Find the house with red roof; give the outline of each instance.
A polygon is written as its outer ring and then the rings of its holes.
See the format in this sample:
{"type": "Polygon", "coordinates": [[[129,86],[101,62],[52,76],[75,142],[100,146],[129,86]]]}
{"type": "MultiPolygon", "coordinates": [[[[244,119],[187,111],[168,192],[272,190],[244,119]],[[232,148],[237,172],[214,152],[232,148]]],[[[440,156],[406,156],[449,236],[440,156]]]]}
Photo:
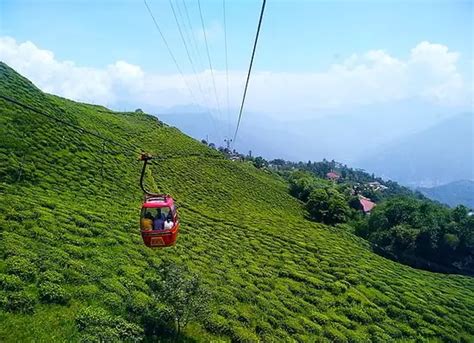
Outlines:
{"type": "Polygon", "coordinates": [[[337,173],[333,171],[329,172],[326,175],[327,178],[332,181],[337,181],[340,177],[341,176],[337,173]]]}
{"type": "Polygon", "coordinates": [[[368,214],[372,211],[371,210],[377,205],[368,198],[361,196],[359,196],[359,202],[361,206],[362,211],[366,214],[368,214]]]}

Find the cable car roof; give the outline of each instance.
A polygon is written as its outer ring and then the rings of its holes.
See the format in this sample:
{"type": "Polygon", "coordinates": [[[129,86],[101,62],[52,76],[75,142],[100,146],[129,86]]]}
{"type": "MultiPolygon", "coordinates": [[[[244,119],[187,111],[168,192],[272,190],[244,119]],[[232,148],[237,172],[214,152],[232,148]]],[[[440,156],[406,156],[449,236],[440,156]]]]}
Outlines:
{"type": "Polygon", "coordinates": [[[150,197],[147,197],[146,201],[144,202],[142,207],[145,208],[158,208],[169,207],[171,208],[174,204],[174,202],[172,198],[168,196],[160,196],[152,197],[154,196],[150,197]]]}

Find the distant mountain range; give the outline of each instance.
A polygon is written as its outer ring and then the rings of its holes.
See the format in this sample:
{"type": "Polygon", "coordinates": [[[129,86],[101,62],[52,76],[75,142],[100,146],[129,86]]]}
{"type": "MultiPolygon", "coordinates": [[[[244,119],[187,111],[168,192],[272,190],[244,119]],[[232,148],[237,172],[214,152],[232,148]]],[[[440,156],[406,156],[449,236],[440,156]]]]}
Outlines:
{"type": "MultiPolygon", "coordinates": [[[[259,113],[245,113],[241,125],[235,148],[244,154],[252,149],[254,155],[260,155],[268,159],[279,158],[294,161],[332,159],[358,167],[385,178],[394,180],[411,187],[432,187],[459,180],[474,180],[473,123],[473,113],[466,113],[458,115],[447,115],[448,109],[437,109],[415,101],[393,105],[401,111],[398,115],[388,108],[369,106],[351,109],[346,112],[327,113],[323,116],[307,116],[303,119],[289,115],[285,118],[275,119],[259,113]]],[[[157,114],[159,118],[197,139],[207,138],[217,145],[224,146],[224,139],[232,137],[235,124],[224,119],[217,119],[203,109],[193,113],[192,109],[181,108],[172,113],[157,114]]]]}
{"type": "Polygon", "coordinates": [[[445,185],[429,188],[418,188],[418,192],[419,191],[429,198],[440,202],[448,205],[452,207],[462,204],[471,209],[474,209],[474,181],[468,180],[462,180],[460,181],[456,181],[445,185]]]}
{"type": "Polygon", "coordinates": [[[473,113],[466,113],[448,119],[418,133],[412,134],[380,148],[378,152],[370,154],[360,161],[356,165],[385,178],[391,179],[412,187],[431,187],[445,184],[459,180],[474,180],[473,117],[473,113]]]}
{"type": "MultiPolygon", "coordinates": [[[[334,159],[351,165],[367,156],[379,152],[379,148],[406,136],[423,130],[452,116],[452,109],[440,108],[427,103],[412,99],[389,104],[366,105],[351,108],[319,110],[314,113],[292,113],[290,108],[287,116],[250,112],[244,112],[235,148],[242,152],[253,151],[255,155],[260,155],[268,159],[279,158],[295,161],[334,159]]],[[[219,118],[212,116],[206,109],[183,106],[167,109],[157,109],[155,112],[159,118],[197,139],[207,138],[218,145],[224,145],[223,139],[233,135],[237,118],[231,115],[228,119],[224,114],[219,118]]],[[[232,108],[231,113],[236,114],[237,110],[232,108]]]]}

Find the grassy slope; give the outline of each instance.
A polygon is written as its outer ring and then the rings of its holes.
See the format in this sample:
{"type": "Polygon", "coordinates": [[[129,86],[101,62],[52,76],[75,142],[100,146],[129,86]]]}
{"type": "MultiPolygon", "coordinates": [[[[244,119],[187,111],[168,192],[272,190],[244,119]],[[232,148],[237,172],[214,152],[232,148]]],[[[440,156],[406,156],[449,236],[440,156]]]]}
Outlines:
{"type": "MultiPolygon", "coordinates": [[[[167,160],[154,167],[148,181],[161,185],[159,190],[172,193],[180,205],[182,232],[177,247],[164,250],[149,250],[142,245],[137,226],[141,194],[138,187],[140,165],[131,154],[101,154],[102,142],[0,100],[0,228],[2,237],[0,243],[0,273],[20,276],[21,284],[0,291],[2,304],[11,295],[28,295],[36,302],[34,314],[21,314],[0,310],[0,340],[77,340],[80,336],[74,324],[75,313],[90,303],[133,321],[128,312],[138,303],[150,301],[146,278],[155,274],[154,267],[167,260],[180,261],[199,273],[214,294],[212,316],[206,325],[193,325],[186,330],[189,337],[204,341],[217,337],[242,341],[297,339],[303,341],[314,341],[314,337],[336,341],[386,341],[392,338],[424,338],[446,340],[474,339],[474,280],[468,277],[440,275],[413,269],[374,255],[363,241],[349,234],[304,220],[300,204],[287,194],[287,184],[249,165],[211,158],[179,158],[167,160]],[[72,296],[67,305],[49,305],[38,300],[38,288],[44,271],[57,270],[64,278],[64,288],[72,296]],[[22,178],[16,183],[20,169],[22,178]]],[[[101,107],[81,104],[44,94],[4,65],[0,63],[0,93],[9,95],[126,144],[134,143],[155,154],[214,153],[199,143],[143,114],[113,112],[101,107]]],[[[104,150],[119,152],[119,148],[107,144],[104,150]]]]}

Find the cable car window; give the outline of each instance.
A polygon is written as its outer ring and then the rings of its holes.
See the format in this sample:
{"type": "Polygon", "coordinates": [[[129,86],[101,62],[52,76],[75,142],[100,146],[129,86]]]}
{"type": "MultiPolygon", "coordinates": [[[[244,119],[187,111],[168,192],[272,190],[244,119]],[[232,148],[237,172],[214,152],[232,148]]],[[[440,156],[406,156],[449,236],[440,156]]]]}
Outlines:
{"type": "Polygon", "coordinates": [[[143,208],[141,215],[141,230],[163,230],[165,222],[167,218],[171,211],[170,207],[164,207],[160,208],[143,208]]]}

